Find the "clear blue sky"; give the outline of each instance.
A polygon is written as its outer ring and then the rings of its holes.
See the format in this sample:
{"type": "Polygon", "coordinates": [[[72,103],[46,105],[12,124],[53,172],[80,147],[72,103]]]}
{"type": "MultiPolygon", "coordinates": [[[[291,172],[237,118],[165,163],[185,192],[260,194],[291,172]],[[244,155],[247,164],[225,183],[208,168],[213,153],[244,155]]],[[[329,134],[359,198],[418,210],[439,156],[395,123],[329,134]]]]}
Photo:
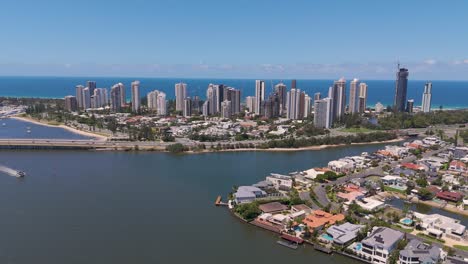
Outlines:
{"type": "Polygon", "coordinates": [[[42,0],[3,0],[0,6],[0,75],[98,75],[176,77],[263,77],[332,78],[341,76],[352,77],[393,79],[394,63],[399,59],[409,69],[414,78],[457,79],[468,79],[468,0],[438,1],[396,0],[388,1],[366,0],[325,0],[321,1],[301,0],[237,0],[233,1],[213,0],[121,1],[99,0],[42,0]]]}

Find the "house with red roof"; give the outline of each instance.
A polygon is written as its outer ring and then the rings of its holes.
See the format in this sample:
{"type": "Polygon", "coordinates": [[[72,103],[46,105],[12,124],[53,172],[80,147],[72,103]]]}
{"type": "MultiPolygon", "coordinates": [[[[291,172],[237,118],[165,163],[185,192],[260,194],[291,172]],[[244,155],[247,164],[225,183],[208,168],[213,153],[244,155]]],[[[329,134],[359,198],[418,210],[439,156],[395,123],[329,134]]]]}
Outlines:
{"type": "Polygon", "coordinates": [[[463,173],[468,172],[467,166],[466,164],[462,162],[457,160],[453,160],[449,165],[449,170],[458,172],[463,173]]]}
{"type": "Polygon", "coordinates": [[[436,195],[437,198],[448,201],[453,202],[458,202],[462,200],[463,199],[463,195],[461,193],[455,192],[445,191],[441,191],[443,192],[438,192],[436,195]]]}

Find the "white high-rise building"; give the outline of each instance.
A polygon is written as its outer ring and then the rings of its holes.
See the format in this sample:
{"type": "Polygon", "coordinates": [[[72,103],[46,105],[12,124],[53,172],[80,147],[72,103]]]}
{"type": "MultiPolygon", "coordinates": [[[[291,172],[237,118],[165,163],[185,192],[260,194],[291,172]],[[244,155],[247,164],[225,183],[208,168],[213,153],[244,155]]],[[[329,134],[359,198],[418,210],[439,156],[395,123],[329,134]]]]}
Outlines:
{"type": "Polygon", "coordinates": [[[366,110],[367,106],[367,93],[368,87],[366,83],[360,83],[359,88],[359,106],[358,110],[361,114],[362,113],[366,110]]]}
{"type": "Polygon", "coordinates": [[[260,115],[261,115],[261,107],[262,103],[265,99],[265,82],[262,80],[256,80],[255,83],[255,114],[260,115]]]}
{"type": "Polygon", "coordinates": [[[113,85],[110,91],[110,106],[112,111],[115,112],[120,112],[122,106],[121,101],[121,90],[119,86],[117,85],[113,85]]]}
{"type": "Polygon", "coordinates": [[[147,95],[147,105],[148,109],[153,111],[157,111],[158,107],[158,99],[159,91],[157,90],[156,90],[149,92],[147,95]]]}
{"type": "Polygon", "coordinates": [[[83,109],[84,107],[83,95],[83,91],[85,87],[82,85],[77,85],[76,88],[76,95],[77,105],[79,109],[83,109]]]}
{"type": "Polygon", "coordinates": [[[304,118],[310,117],[308,116],[311,114],[311,110],[312,106],[311,105],[312,99],[309,95],[305,94],[304,105],[304,118]]]}
{"type": "Polygon", "coordinates": [[[203,103],[202,108],[202,115],[206,117],[210,115],[209,112],[209,110],[210,104],[208,100],[207,100],[203,103]]]}
{"type": "Polygon", "coordinates": [[[216,114],[217,110],[217,94],[215,85],[211,84],[209,84],[209,85],[206,92],[206,102],[208,102],[207,106],[208,108],[205,116],[213,115],[216,114]]]}
{"type": "Polygon", "coordinates": [[[163,92],[158,92],[157,101],[157,114],[160,116],[166,116],[167,114],[167,105],[166,94],[163,92]]]}
{"type": "Polygon", "coordinates": [[[304,115],[303,111],[304,107],[301,103],[301,91],[300,89],[292,88],[287,94],[287,101],[286,105],[287,109],[287,115],[286,115],[288,119],[293,119],[298,120],[296,119],[301,119],[304,115]]]}
{"type": "Polygon", "coordinates": [[[90,89],[87,87],[82,90],[83,109],[87,109],[91,108],[91,98],[90,89]]]}
{"type": "Polygon", "coordinates": [[[431,82],[427,82],[425,85],[422,100],[422,112],[428,113],[431,109],[432,90],[432,84],[431,82]]]}
{"type": "Polygon", "coordinates": [[[187,90],[186,92],[187,86],[187,84],[180,82],[182,83],[179,83],[175,84],[175,88],[176,104],[176,111],[183,111],[184,107],[184,100],[187,96],[187,90]]]}
{"type": "Polygon", "coordinates": [[[246,106],[249,112],[254,113],[255,111],[255,106],[256,100],[254,96],[247,96],[246,99],[246,106]]]}
{"type": "Polygon", "coordinates": [[[141,106],[140,91],[140,83],[139,81],[135,81],[131,83],[131,87],[132,103],[132,110],[133,112],[137,112],[139,111],[141,106]]]}
{"type": "Polygon", "coordinates": [[[126,91],[125,87],[123,83],[119,83],[113,86],[117,86],[120,90],[120,101],[121,107],[126,107],[127,104],[126,99],[126,91]]]}
{"type": "Polygon", "coordinates": [[[359,111],[359,99],[360,93],[359,80],[355,78],[350,83],[349,102],[349,113],[358,113],[359,111]]]}
{"type": "Polygon", "coordinates": [[[314,126],[318,128],[323,128],[330,129],[333,123],[333,99],[327,97],[323,99],[314,101],[314,126]]]}

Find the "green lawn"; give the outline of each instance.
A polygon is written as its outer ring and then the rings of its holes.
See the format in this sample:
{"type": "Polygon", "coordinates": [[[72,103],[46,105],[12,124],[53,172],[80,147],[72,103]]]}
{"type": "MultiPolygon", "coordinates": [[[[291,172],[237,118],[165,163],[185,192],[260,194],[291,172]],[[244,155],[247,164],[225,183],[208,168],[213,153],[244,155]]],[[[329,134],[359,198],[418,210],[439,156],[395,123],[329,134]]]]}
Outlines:
{"type": "Polygon", "coordinates": [[[414,230],[410,228],[404,228],[398,225],[392,225],[391,227],[394,229],[401,231],[401,232],[410,233],[414,230]]]}
{"type": "Polygon", "coordinates": [[[453,247],[461,250],[468,251],[468,246],[458,245],[454,245],[453,247]]]}
{"type": "Polygon", "coordinates": [[[340,130],[341,132],[356,133],[363,133],[376,131],[371,129],[361,127],[359,128],[345,128],[340,130]]]}
{"type": "Polygon", "coordinates": [[[403,194],[406,194],[406,192],[402,190],[394,188],[388,186],[384,186],[384,190],[387,191],[391,192],[395,192],[403,194]]]}
{"type": "Polygon", "coordinates": [[[440,243],[445,244],[445,240],[435,238],[431,236],[421,233],[420,233],[416,235],[424,239],[429,241],[436,242],[440,243]]]}

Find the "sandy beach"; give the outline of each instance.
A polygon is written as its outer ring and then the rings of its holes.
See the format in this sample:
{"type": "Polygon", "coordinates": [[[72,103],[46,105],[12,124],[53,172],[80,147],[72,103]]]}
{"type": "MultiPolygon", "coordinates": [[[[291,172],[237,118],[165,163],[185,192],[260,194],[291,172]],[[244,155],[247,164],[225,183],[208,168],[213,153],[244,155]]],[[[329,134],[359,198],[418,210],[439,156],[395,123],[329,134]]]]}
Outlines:
{"type": "Polygon", "coordinates": [[[107,140],[108,137],[98,134],[86,131],[79,130],[62,124],[63,125],[54,125],[48,124],[44,122],[27,117],[15,116],[11,116],[10,118],[18,120],[35,124],[43,126],[61,128],[69,131],[73,133],[93,138],[104,141],[107,140]]]}

